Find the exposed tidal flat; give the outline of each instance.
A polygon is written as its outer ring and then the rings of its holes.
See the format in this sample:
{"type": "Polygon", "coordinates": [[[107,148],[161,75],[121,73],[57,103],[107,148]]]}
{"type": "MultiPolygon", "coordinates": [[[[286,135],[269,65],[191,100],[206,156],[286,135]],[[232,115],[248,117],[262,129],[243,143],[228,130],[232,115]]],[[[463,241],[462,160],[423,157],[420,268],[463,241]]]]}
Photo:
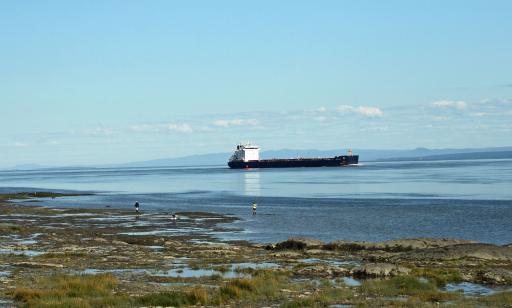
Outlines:
{"type": "Polygon", "coordinates": [[[127,210],[108,208],[89,209],[44,207],[29,203],[10,202],[11,199],[60,198],[63,194],[45,193],[0,194],[0,306],[57,307],[146,307],[154,306],[309,307],[383,306],[412,307],[452,306],[457,307],[499,307],[512,305],[512,247],[508,245],[486,244],[464,239],[420,238],[371,242],[338,240],[326,242],[315,239],[296,238],[269,244],[240,241],[221,241],[217,235],[237,231],[230,229],[237,217],[205,212],[180,212],[175,222],[166,211],[144,211],[139,215],[127,210]]]}

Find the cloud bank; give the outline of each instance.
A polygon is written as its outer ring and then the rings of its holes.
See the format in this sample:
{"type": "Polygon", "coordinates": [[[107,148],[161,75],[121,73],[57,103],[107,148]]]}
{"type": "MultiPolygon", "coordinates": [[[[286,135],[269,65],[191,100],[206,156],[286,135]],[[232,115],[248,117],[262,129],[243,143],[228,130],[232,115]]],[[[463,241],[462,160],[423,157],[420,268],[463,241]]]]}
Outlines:
{"type": "Polygon", "coordinates": [[[184,123],[177,123],[169,122],[171,123],[153,124],[138,124],[130,126],[130,130],[134,132],[170,132],[187,133],[191,133],[195,131],[190,124],[184,123]]]}
{"type": "Polygon", "coordinates": [[[443,100],[442,100],[440,100],[432,103],[432,106],[436,108],[453,109],[460,110],[464,110],[466,109],[468,104],[464,101],[443,100]]]}
{"type": "Polygon", "coordinates": [[[336,108],[337,112],[338,112],[342,114],[357,114],[366,117],[380,117],[384,114],[382,110],[376,107],[368,106],[357,106],[345,105],[341,105],[336,108]]]}
{"type": "Polygon", "coordinates": [[[212,124],[217,127],[221,127],[226,128],[234,126],[255,126],[259,124],[258,120],[254,119],[232,119],[230,120],[220,119],[219,120],[215,120],[212,124]]]}

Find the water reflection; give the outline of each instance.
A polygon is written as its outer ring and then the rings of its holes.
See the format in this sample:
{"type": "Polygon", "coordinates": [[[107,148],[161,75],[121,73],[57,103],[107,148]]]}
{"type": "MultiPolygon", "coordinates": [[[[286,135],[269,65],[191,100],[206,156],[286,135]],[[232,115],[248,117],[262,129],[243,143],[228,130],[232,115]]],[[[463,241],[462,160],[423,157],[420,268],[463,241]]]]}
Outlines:
{"type": "Polygon", "coordinates": [[[250,196],[260,196],[261,194],[260,176],[260,172],[258,171],[248,171],[244,172],[244,191],[245,195],[250,196]]]}

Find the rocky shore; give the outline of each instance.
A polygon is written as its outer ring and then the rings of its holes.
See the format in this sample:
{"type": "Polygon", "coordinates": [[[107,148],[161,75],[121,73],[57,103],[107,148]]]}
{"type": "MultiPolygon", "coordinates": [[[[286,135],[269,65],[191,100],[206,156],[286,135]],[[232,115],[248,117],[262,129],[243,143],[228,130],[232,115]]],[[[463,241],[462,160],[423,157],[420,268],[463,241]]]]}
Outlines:
{"type": "Polygon", "coordinates": [[[313,239],[294,238],[278,243],[263,245],[241,242],[220,242],[215,235],[232,231],[224,225],[237,219],[212,213],[190,212],[178,213],[179,220],[172,220],[168,213],[149,212],[138,215],[133,212],[106,208],[101,210],[48,208],[9,201],[37,197],[60,197],[59,193],[32,194],[0,195],[0,307],[146,307],[169,306],[294,307],[339,307],[362,306],[431,307],[435,306],[466,307],[512,307],[512,245],[499,246],[465,240],[424,238],[393,240],[376,243],[369,242],[339,241],[328,243],[313,239]]]}

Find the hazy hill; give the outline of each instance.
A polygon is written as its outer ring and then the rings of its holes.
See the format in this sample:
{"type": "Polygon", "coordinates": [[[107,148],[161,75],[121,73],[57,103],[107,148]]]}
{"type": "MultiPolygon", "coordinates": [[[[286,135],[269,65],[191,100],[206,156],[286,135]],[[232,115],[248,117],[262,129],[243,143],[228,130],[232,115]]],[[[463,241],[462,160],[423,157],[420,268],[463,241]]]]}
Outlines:
{"type": "MultiPolygon", "coordinates": [[[[419,148],[408,150],[388,150],[366,149],[353,149],[354,153],[360,155],[360,162],[371,161],[423,160],[460,159],[506,158],[512,158],[512,147],[495,147],[491,148],[476,148],[454,149],[435,149],[419,148]]],[[[133,162],[122,164],[109,164],[93,166],[76,166],[72,167],[68,166],[58,168],[85,168],[96,167],[100,168],[109,167],[153,167],[176,166],[194,166],[217,165],[226,165],[227,161],[232,153],[230,152],[216,153],[194,155],[175,158],[168,158],[133,162]]],[[[331,157],[346,154],[346,150],[281,149],[281,150],[262,151],[261,157],[266,159],[273,158],[319,157],[331,157]]],[[[49,167],[31,164],[17,166],[11,169],[25,170],[44,169],[49,167]]]]}
{"type": "MultiPolygon", "coordinates": [[[[441,155],[464,154],[461,159],[471,159],[471,153],[475,153],[475,159],[484,157],[493,158],[493,154],[482,154],[484,153],[507,152],[512,152],[512,147],[496,147],[494,148],[478,148],[456,149],[436,149],[418,148],[410,150],[388,150],[356,149],[352,151],[360,156],[360,161],[393,160],[410,160],[411,158],[426,159],[433,156],[441,155]]],[[[133,167],[181,166],[206,165],[225,165],[232,153],[227,152],[223,153],[219,153],[196,155],[174,158],[143,161],[124,164],[121,166],[133,167]]],[[[283,149],[279,150],[262,151],[261,157],[266,159],[273,158],[317,157],[331,157],[346,154],[346,151],[334,150],[312,150],[314,149],[304,150],[283,149]]],[[[494,154],[498,159],[509,154],[494,154]]]]}
{"type": "Polygon", "coordinates": [[[480,159],[507,159],[512,158],[512,151],[491,151],[489,152],[479,152],[461,153],[447,154],[435,155],[412,157],[402,157],[383,159],[378,161],[406,161],[404,160],[413,161],[419,161],[423,160],[427,161],[440,160],[457,160],[480,159]]]}

